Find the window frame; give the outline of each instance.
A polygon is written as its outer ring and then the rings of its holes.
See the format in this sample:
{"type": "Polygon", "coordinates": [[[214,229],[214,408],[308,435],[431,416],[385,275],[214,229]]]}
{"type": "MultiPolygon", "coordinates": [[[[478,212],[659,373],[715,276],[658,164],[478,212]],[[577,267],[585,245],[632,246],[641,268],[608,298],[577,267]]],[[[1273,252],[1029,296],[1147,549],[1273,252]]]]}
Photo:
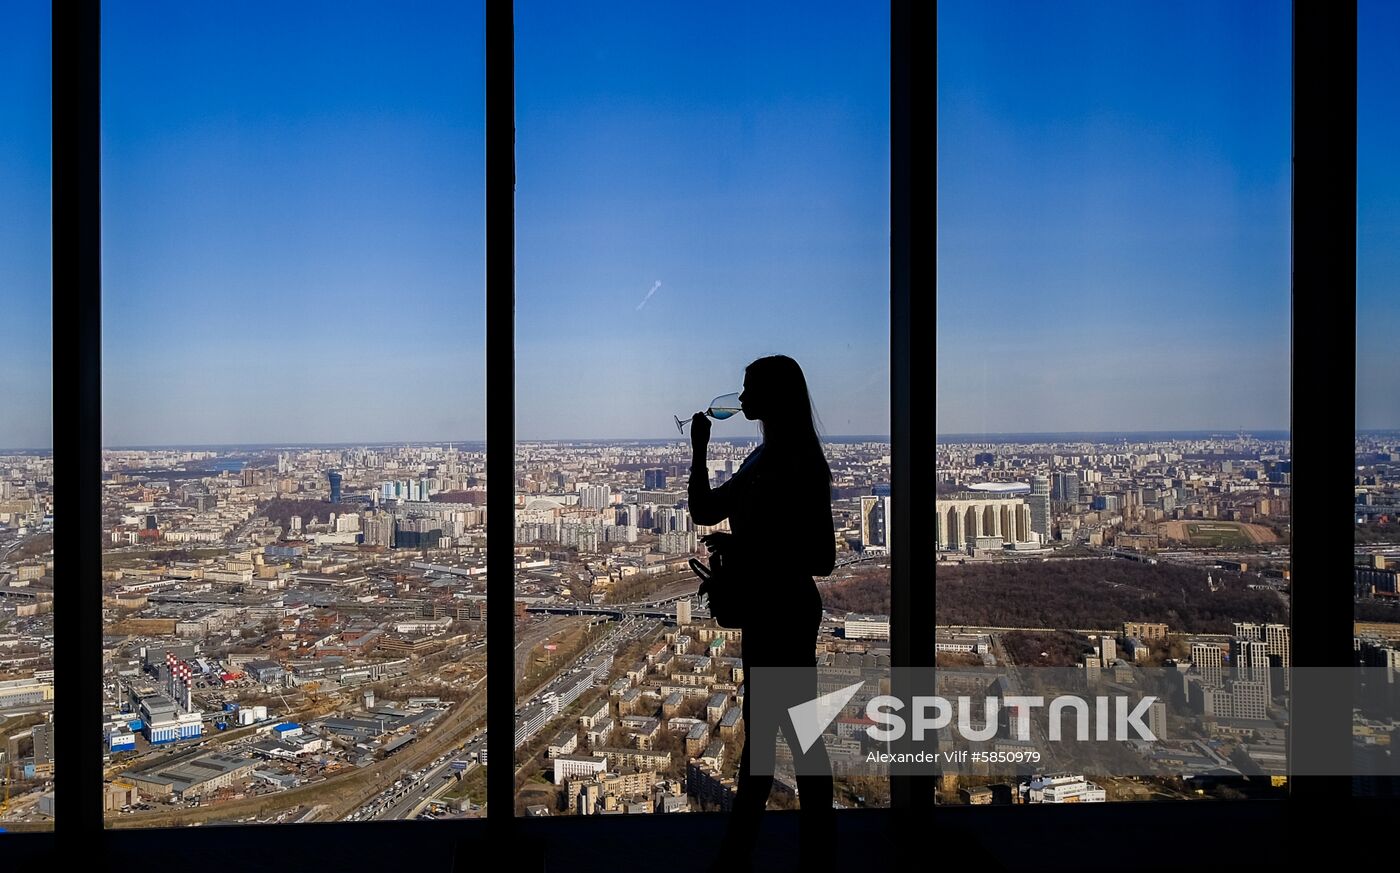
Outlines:
{"type": "MultiPolygon", "coordinates": [[[[1324,507],[1349,499],[1355,413],[1354,390],[1305,396],[1299,372],[1337,386],[1355,386],[1356,1],[1293,0],[1293,398],[1307,397],[1307,409],[1291,404],[1293,453],[1305,461],[1294,481],[1294,505],[1324,507]],[[1321,419],[1336,426],[1304,427],[1321,419]]],[[[100,0],[52,4],[54,459],[63,474],[55,479],[56,510],[80,532],[101,529],[101,311],[100,0]]],[[[915,365],[915,339],[934,334],[936,260],[936,178],[936,50],[937,2],[891,0],[891,190],[890,333],[893,538],[909,544],[933,522],[933,368],[915,365]]],[[[12,858],[84,857],[99,845],[111,859],[139,860],[158,842],[169,850],[240,850],[248,844],[246,827],[136,831],[107,829],[100,804],[101,753],[90,731],[102,684],[101,587],[93,583],[60,607],[75,619],[58,625],[54,663],[69,692],[55,702],[59,744],[74,750],[52,833],[4,835],[12,858]]],[[[487,118],[487,444],[511,449],[488,454],[488,481],[512,482],[514,466],[514,37],[512,0],[485,0],[487,118]]],[[[253,826],[261,848],[282,852],[282,860],[335,862],[326,835],[336,838],[344,858],[364,860],[376,844],[396,853],[406,844],[464,859],[490,842],[519,849],[522,836],[538,836],[533,852],[547,841],[578,841],[577,822],[516,819],[512,768],[488,769],[488,818],[483,822],[329,823],[308,827],[253,826]]],[[[1349,778],[1295,777],[1289,800],[1237,804],[1117,804],[1069,809],[1018,810],[1017,833],[1029,840],[1067,826],[1089,826],[1132,851],[1145,836],[1175,825],[1216,832],[1222,816],[1243,826],[1277,827],[1300,809],[1351,801],[1349,778]]],[[[1351,603],[1318,584],[1335,566],[1331,543],[1352,541],[1350,519],[1320,511],[1292,546],[1293,578],[1305,583],[1293,592],[1293,664],[1311,666],[1350,664],[1351,603]]],[[[935,578],[912,549],[892,553],[892,662],[897,666],[932,666],[935,578]]],[[[933,803],[932,777],[892,777],[893,810],[850,810],[842,821],[884,829],[916,850],[933,803]]],[[[488,588],[488,651],[514,650],[512,548],[488,549],[489,574],[512,583],[488,588]]],[[[717,833],[717,813],[589,823],[584,825],[623,839],[717,833]]],[[[1006,838],[1001,809],[939,808],[938,824],[973,846],[1006,838]]],[[[513,735],[514,690],[510,659],[488,661],[488,728],[498,735],[513,735]]],[[[98,537],[62,537],[54,557],[66,579],[97,580],[102,566],[98,537]]],[[[1295,705],[1292,743],[1349,741],[1350,718],[1315,712],[1295,705]]],[[[488,489],[488,543],[513,543],[514,488],[488,489]]],[[[1375,801],[1363,815],[1388,814],[1392,801],[1375,801]]]]}

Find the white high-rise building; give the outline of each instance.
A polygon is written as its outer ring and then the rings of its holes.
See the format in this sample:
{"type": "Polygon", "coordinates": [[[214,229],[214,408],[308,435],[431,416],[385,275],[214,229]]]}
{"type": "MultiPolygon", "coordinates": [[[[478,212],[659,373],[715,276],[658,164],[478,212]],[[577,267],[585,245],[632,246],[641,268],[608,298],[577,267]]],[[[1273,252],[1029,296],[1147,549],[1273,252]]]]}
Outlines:
{"type": "Polygon", "coordinates": [[[1262,684],[1266,698],[1271,697],[1270,667],[1267,643],[1261,640],[1242,639],[1234,642],[1235,675],[1238,679],[1262,684]]]}
{"type": "Polygon", "coordinates": [[[1231,717],[1249,719],[1266,719],[1269,700],[1269,692],[1267,683],[1259,681],[1232,680],[1227,684],[1230,697],[1231,717]]]}
{"type": "Polygon", "coordinates": [[[1259,624],[1251,622],[1234,622],[1234,637],[1241,640],[1257,640],[1262,639],[1262,630],[1259,624]]]}
{"type": "Polygon", "coordinates": [[[610,487],[606,485],[596,485],[586,484],[579,487],[580,505],[586,509],[600,510],[610,505],[612,494],[610,487]]]}
{"type": "Polygon", "coordinates": [[[1218,646],[1198,643],[1191,646],[1191,660],[1197,672],[1207,685],[1218,687],[1222,685],[1224,680],[1224,667],[1223,652],[1218,646]]]}

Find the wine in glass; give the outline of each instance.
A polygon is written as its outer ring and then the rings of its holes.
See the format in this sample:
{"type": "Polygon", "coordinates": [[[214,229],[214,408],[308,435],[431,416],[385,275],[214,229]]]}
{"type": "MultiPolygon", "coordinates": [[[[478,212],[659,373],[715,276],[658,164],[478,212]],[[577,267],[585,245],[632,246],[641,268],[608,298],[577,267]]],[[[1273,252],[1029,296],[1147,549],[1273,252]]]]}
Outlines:
{"type": "MultiPolygon", "coordinates": [[[[715,420],[723,420],[742,412],[738,391],[720,396],[713,399],[704,413],[715,420]]],[[[675,415],[675,422],[679,432],[684,434],[684,426],[690,423],[690,418],[683,419],[675,415]]]]}

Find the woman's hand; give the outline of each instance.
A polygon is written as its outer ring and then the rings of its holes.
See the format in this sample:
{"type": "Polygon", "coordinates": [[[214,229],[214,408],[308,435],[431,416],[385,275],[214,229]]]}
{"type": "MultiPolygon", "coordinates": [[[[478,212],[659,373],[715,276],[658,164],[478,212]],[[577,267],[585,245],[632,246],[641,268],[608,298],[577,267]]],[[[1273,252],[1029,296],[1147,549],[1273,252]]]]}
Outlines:
{"type": "Polygon", "coordinates": [[[702,457],[710,438],[712,425],[710,420],[704,412],[698,412],[691,418],[691,429],[692,445],[697,457],[702,457]]]}
{"type": "Polygon", "coordinates": [[[705,544],[711,554],[716,554],[724,557],[733,551],[733,534],[725,532],[714,532],[700,537],[701,542],[705,544]]]}

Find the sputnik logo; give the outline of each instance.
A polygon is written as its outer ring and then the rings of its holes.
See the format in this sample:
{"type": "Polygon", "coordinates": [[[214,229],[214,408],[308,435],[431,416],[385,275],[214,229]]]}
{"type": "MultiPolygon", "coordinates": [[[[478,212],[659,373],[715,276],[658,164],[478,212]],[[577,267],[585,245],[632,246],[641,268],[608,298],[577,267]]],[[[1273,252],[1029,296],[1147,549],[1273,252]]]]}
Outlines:
{"type": "Polygon", "coordinates": [[[788,712],[803,753],[807,752],[852,698],[863,687],[864,682],[858,682],[789,708],[788,712]]]}

